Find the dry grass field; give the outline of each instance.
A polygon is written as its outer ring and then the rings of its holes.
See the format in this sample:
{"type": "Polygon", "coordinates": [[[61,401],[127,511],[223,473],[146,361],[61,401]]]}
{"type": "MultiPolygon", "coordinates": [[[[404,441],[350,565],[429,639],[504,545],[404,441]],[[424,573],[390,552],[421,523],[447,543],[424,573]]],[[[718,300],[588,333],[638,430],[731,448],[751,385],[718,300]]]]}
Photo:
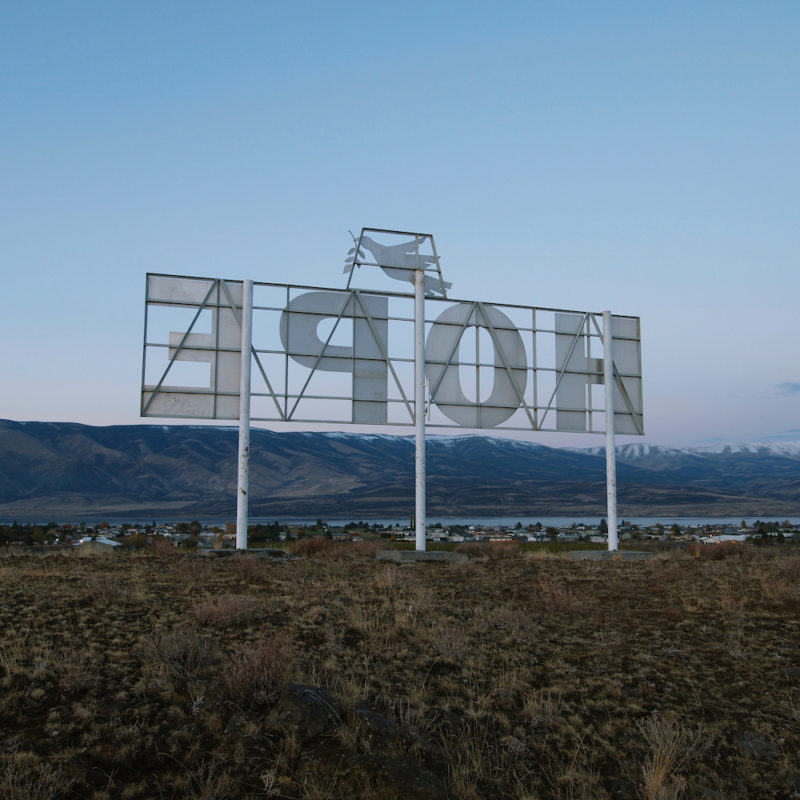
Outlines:
{"type": "Polygon", "coordinates": [[[398,565],[374,560],[374,544],[300,543],[297,559],[258,559],[251,555],[212,559],[162,548],[145,552],[81,558],[74,554],[0,556],[0,797],[12,800],[58,798],[434,798],[647,798],[800,798],[800,555],[795,547],[712,546],[635,562],[595,562],[495,546],[462,563],[398,565]]]}

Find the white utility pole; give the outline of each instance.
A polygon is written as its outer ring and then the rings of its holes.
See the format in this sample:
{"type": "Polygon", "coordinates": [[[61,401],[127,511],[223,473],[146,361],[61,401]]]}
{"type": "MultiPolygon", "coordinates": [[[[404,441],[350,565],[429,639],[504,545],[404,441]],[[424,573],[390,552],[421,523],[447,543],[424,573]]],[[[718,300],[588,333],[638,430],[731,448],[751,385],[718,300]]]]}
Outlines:
{"type": "Polygon", "coordinates": [[[615,423],[614,392],[615,384],[612,339],[612,318],[610,310],[605,310],[603,315],[604,386],[605,390],[605,438],[607,482],[607,499],[608,551],[618,551],[617,508],[617,489],[615,447],[615,423]]]}
{"type": "Polygon", "coordinates": [[[253,289],[253,280],[244,280],[242,291],[240,394],[239,417],[237,503],[236,550],[247,550],[249,476],[251,366],[253,289]]]}
{"type": "Polygon", "coordinates": [[[417,268],[414,273],[415,302],[414,309],[414,363],[415,385],[414,397],[415,443],[415,501],[416,551],[426,551],[426,473],[425,450],[425,395],[424,304],[424,282],[425,274],[423,269],[417,268]]]}

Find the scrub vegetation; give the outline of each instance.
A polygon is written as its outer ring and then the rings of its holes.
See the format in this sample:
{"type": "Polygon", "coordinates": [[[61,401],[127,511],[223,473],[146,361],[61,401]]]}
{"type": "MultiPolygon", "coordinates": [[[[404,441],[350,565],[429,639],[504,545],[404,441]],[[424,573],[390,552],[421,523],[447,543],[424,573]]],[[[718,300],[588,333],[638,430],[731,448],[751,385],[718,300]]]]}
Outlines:
{"type": "Polygon", "coordinates": [[[74,552],[0,557],[0,797],[12,798],[452,798],[456,800],[558,798],[786,798],[800,795],[800,556],[795,547],[705,546],[638,561],[584,561],[514,546],[466,549],[465,562],[404,565],[374,560],[375,543],[342,543],[310,539],[296,543],[296,558],[204,557],[168,548],[80,558],[74,552]]]}

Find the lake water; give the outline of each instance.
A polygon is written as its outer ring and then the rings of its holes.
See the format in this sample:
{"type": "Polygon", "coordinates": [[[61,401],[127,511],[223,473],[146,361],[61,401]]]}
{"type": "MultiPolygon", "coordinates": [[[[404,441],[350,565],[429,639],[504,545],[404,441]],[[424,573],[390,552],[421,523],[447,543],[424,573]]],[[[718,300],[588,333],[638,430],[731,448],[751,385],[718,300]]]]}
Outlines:
{"type": "MultiPolygon", "coordinates": [[[[545,527],[567,527],[573,524],[595,526],[599,524],[601,516],[520,516],[516,517],[502,516],[473,516],[463,517],[430,515],[427,520],[428,528],[440,522],[443,526],[458,525],[471,525],[495,528],[514,527],[518,522],[524,527],[540,523],[545,527]]],[[[683,517],[657,516],[649,517],[619,516],[619,525],[624,521],[643,527],[660,523],[667,527],[676,523],[683,527],[693,526],[720,525],[739,527],[743,517],[683,517]]],[[[353,516],[341,518],[322,517],[323,521],[335,526],[342,526],[348,523],[361,521],[385,527],[409,527],[410,521],[408,517],[377,518],[353,516]]],[[[126,516],[117,518],[112,516],[97,517],[88,514],[78,519],[55,519],[59,524],[85,522],[92,525],[105,521],[112,525],[123,523],[148,523],[153,521],[153,517],[126,516]]],[[[264,524],[276,522],[293,525],[314,525],[318,517],[266,517],[250,516],[249,524],[264,524]]],[[[764,522],[774,521],[781,522],[787,519],[794,525],[800,525],[800,516],[777,515],[768,517],[744,517],[750,525],[758,519],[764,522]]],[[[198,518],[203,525],[224,527],[226,523],[235,521],[235,515],[227,518],[198,518]]],[[[161,523],[188,522],[193,518],[187,516],[173,517],[156,517],[155,521],[161,523]]],[[[38,522],[42,524],[52,520],[44,517],[36,519],[20,516],[17,520],[21,523],[38,522]]],[[[0,520],[0,524],[10,525],[14,519],[0,520]]]]}

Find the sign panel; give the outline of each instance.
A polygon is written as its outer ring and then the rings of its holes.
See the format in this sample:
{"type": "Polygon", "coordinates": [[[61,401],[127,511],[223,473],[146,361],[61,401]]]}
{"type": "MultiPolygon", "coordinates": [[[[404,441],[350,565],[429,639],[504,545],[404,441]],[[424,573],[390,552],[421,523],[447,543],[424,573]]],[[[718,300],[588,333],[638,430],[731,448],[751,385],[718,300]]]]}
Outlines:
{"type": "MultiPolygon", "coordinates": [[[[505,430],[604,432],[602,314],[449,299],[439,271],[426,278],[425,323],[426,426],[505,430]]],[[[255,282],[253,312],[251,420],[402,425],[414,425],[414,295],[353,289],[335,289],[255,282]]],[[[242,281],[151,274],[147,276],[142,394],[142,416],[232,420],[238,418],[241,341],[242,281]]],[[[615,433],[643,435],[640,323],[638,317],[612,316],[615,433]]],[[[379,245],[362,234],[351,262],[366,248],[375,255],[377,266],[396,265],[399,279],[405,280],[419,261],[419,247],[391,253],[377,252],[379,245]]],[[[436,255],[422,256],[438,270],[436,255]]]]}

